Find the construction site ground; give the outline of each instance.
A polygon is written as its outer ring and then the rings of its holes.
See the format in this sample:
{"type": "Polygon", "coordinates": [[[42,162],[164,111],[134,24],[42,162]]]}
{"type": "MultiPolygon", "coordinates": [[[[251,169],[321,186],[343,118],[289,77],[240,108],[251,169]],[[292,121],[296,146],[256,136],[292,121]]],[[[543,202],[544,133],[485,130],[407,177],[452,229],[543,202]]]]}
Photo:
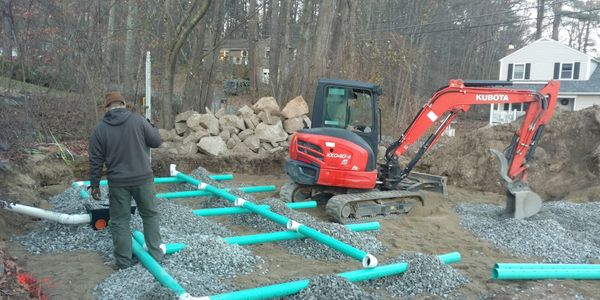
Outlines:
{"type": "MultiPolygon", "coordinates": [[[[497,171],[497,163],[486,150],[491,147],[502,149],[515,125],[503,125],[492,128],[477,129],[476,132],[458,136],[424,160],[420,170],[449,177],[449,198],[428,192],[425,206],[416,206],[408,215],[392,220],[383,220],[377,236],[387,250],[378,256],[381,260],[394,257],[406,251],[436,254],[457,251],[462,254],[462,262],[451,265],[471,280],[459,292],[469,299],[489,298],[500,299],[598,299],[600,284],[596,281],[574,280],[496,281],[490,279],[493,264],[500,262],[540,262],[540,257],[518,257],[512,253],[502,250],[460,227],[455,207],[459,202],[504,204],[504,196],[497,171]]],[[[545,199],[582,202],[600,201],[600,191],[598,183],[600,129],[600,108],[596,107],[574,115],[559,113],[549,127],[538,151],[539,160],[532,166],[531,187],[545,199]]],[[[0,248],[6,251],[5,261],[14,260],[21,269],[37,278],[44,287],[49,299],[95,299],[91,291],[102,280],[114,271],[104,263],[100,254],[92,252],[72,252],[52,254],[31,254],[9,237],[20,234],[35,226],[36,220],[2,211],[0,215],[0,248]]],[[[17,200],[23,204],[49,208],[46,198],[67,188],[70,181],[85,179],[87,165],[84,157],[77,158],[75,163],[68,167],[52,154],[32,156],[20,165],[4,166],[0,187],[3,195],[17,200]]],[[[192,157],[154,157],[155,176],[167,176],[168,163],[178,163],[183,171],[190,171],[199,165],[214,173],[233,172],[236,184],[257,185],[273,184],[279,187],[287,181],[283,168],[284,156],[251,159],[245,158],[214,158],[199,155],[192,157]]],[[[236,277],[235,282],[241,288],[284,282],[288,280],[356,269],[360,266],[355,261],[333,262],[307,259],[291,255],[284,247],[270,243],[249,247],[264,259],[269,271],[265,274],[249,274],[236,277]]],[[[5,271],[0,280],[0,299],[20,299],[37,298],[18,288],[5,271]]],[[[258,233],[246,227],[233,225],[227,217],[219,217],[218,221],[225,223],[238,235],[258,233]]],[[[305,211],[321,219],[326,220],[322,203],[318,208],[305,211]]],[[[198,199],[172,200],[199,209],[198,199]]],[[[257,197],[278,197],[278,192],[257,194],[257,197]]],[[[431,295],[423,295],[418,298],[430,299],[431,295]]]]}

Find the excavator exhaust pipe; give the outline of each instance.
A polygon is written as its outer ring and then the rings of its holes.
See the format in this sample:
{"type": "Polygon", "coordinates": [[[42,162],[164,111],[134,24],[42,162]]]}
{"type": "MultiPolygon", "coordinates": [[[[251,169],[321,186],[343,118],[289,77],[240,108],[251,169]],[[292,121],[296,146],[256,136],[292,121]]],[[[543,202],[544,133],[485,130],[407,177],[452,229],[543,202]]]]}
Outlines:
{"type": "Polygon", "coordinates": [[[523,219],[534,215],[541,211],[543,202],[540,196],[529,188],[529,186],[522,182],[517,182],[508,177],[507,173],[508,167],[508,163],[506,158],[502,152],[494,149],[490,149],[491,152],[497,156],[500,162],[500,168],[499,172],[501,177],[505,182],[505,186],[507,190],[507,195],[505,209],[506,213],[517,219],[523,219]]]}

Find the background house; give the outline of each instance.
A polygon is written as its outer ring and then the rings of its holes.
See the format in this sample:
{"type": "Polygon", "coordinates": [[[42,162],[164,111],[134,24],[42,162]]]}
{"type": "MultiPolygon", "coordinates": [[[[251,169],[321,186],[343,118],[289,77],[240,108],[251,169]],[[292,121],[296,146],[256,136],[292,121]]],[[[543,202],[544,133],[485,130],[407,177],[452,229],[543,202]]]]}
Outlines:
{"type": "MultiPolygon", "coordinates": [[[[513,81],[515,88],[538,89],[548,80],[559,79],[561,83],[557,108],[573,111],[580,110],[593,105],[600,105],[600,60],[552,39],[542,38],[500,59],[500,66],[499,79],[513,81]]],[[[490,123],[507,123],[524,114],[525,107],[520,104],[493,104],[490,113],[490,123]]]]}

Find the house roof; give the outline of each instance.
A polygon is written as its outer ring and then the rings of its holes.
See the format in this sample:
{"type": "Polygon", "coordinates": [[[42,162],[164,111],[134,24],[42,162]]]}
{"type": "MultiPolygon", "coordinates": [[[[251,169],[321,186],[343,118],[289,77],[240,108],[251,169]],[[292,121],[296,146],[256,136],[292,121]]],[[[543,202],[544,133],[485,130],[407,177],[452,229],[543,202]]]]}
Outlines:
{"type": "Polygon", "coordinates": [[[600,63],[600,60],[590,55],[580,51],[562,43],[552,39],[548,38],[541,38],[515,51],[508,55],[501,58],[500,60],[503,60],[514,55],[519,52],[539,42],[551,42],[557,45],[568,48],[568,49],[577,53],[578,54],[586,56],[592,60],[597,62],[600,63]]]}
{"type": "MultiPolygon", "coordinates": [[[[559,94],[596,94],[600,95],[600,67],[598,67],[590,77],[589,80],[560,80],[560,89],[559,94]]],[[[523,81],[513,82],[512,88],[517,89],[534,90],[538,90],[542,88],[545,84],[540,83],[540,81],[533,80],[532,79],[528,85],[528,81],[523,81]]]]}

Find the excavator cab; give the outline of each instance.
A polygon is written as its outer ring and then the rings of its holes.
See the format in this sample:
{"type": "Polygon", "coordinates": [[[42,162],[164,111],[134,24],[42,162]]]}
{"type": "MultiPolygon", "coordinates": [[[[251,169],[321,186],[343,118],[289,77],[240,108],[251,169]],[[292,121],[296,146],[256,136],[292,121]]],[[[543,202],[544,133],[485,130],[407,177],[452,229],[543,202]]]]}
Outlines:
{"type": "Polygon", "coordinates": [[[376,158],[377,155],[377,147],[380,135],[378,102],[383,90],[378,85],[356,81],[324,78],[319,80],[313,108],[312,120],[312,128],[337,128],[351,131],[359,136],[369,144],[376,158]]]}

